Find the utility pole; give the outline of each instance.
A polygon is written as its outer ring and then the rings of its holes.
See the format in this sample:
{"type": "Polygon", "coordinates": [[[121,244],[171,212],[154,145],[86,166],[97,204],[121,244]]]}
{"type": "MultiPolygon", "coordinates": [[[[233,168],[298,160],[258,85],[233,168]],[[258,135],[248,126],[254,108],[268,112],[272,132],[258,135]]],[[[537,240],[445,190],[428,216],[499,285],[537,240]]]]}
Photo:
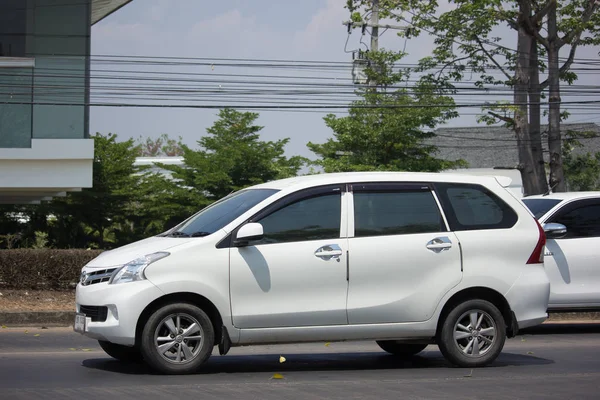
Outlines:
{"type": "Polygon", "coordinates": [[[371,24],[372,28],[371,39],[371,48],[370,50],[374,52],[378,51],[379,27],[379,0],[372,0],[372,5],[371,24]]]}
{"type": "MultiPolygon", "coordinates": [[[[379,12],[380,0],[371,0],[372,7],[371,8],[371,16],[369,22],[360,22],[346,21],[342,24],[348,27],[348,33],[350,34],[353,28],[361,28],[364,36],[366,27],[372,28],[371,35],[370,52],[377,52],[379,48],[379,28],[398,30],[406,30],[409,28],[405,26],[390,25],[388,24],[381,25],[379,19],[379,12]]],[[[363,71],[365,67],[369,62],[368,59],[363,58],[361,51],[358,51],[358,59],[354,59],[353,76],[355,79],[355,83],[359,83],[357,76],[364,75],[363,71]]],[[[376,82],[369,82],[369,86],[376,87],[376,82]]]]}

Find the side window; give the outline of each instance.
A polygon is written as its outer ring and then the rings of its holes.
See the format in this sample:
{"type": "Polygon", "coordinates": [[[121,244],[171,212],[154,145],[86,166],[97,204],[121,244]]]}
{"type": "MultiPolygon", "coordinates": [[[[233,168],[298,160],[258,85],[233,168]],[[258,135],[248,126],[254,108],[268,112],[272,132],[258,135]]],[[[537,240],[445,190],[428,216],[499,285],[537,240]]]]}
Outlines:
{"type": "Polygon", "coordinates": [[[435,185],[442,205],[447,215],[452,231],[491,229],[506,229],[511,227],[517,222],[518,218],[517,214],[503,201],[488,189],[479,185],[463,184],[439,183],[435,185]]]}
{"type": "Polygon", "coordinates": [[[353,193],[354,201],[355,237],[360,237],[434,232],[444,231],[442,217],[438,206],[431,192],[427,191],[413,191],[357,192],[353,193]]]}
{"type": "Polygon", "coordinates": [[[272,213],[257,221],[263,225],[264,233],[263,239],[252,243],[253,245],[327,239],[340,238],[341,204],[341,197],[340,192],[302,199],[272,213]]]}
{"type": "Polygon", "coordinates": [[[565,225],[567,228],[567,234],[564,238],[596,237],[600,236],[600,204],[590,204],[584,206],[578,207],[564,213],[560,213],[555,217],[551,218],[551,222],[555,222],[565,225]]]}

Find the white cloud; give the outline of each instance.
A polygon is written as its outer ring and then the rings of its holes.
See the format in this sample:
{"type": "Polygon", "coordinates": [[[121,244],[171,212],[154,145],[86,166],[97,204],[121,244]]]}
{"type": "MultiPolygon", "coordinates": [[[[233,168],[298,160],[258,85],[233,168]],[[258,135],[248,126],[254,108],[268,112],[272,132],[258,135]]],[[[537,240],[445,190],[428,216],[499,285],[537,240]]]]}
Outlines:
{"type": "MultiPolygon", "coordinates": [[[[294,47],[298,50],[300,54],[305,53],[311,53],[320,47],[326,47],[322,44],[329,41],[333,38],[339,37],[339,32],[344,32],[344,28],[341,21],[348,18],[348,11],[344,8],[345,0],[327,0],[326,6],[318,10],[316,14],[311,19],[305,29],[295,34],[293,39],[294,47]]],[[[327,53],[331,56],[329,50],[327,53]]]]}

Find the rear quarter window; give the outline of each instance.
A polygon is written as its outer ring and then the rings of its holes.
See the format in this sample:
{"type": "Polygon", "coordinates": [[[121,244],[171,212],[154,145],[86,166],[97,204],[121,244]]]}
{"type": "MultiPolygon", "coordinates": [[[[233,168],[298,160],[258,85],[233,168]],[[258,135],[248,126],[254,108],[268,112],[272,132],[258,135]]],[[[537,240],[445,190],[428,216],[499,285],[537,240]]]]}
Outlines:
{"type": "Polygon", "coordinates": [[[440,183],[436,183],[435,188],[448,220],[451,230],[456,231],[491,229],[505,229],[513,227],[518,219],[516,212],[495,194],[488,189],[480,185],[468,184],[440,183]]]}

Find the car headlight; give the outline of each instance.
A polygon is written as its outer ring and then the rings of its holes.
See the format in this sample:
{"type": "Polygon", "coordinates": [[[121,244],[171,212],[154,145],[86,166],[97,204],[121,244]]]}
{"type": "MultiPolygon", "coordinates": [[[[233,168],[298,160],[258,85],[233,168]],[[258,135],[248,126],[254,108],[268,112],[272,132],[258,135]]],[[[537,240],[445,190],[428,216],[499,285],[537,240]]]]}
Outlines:
{"type": "Polygon", "coordinates": [[[171,255],[167,252],[157,252],[139,258],[129,262],[115,272],[108,284],[115,284],[139,281],[145,279],[144,272],[145,268],[154,262],[171,255]]]}

